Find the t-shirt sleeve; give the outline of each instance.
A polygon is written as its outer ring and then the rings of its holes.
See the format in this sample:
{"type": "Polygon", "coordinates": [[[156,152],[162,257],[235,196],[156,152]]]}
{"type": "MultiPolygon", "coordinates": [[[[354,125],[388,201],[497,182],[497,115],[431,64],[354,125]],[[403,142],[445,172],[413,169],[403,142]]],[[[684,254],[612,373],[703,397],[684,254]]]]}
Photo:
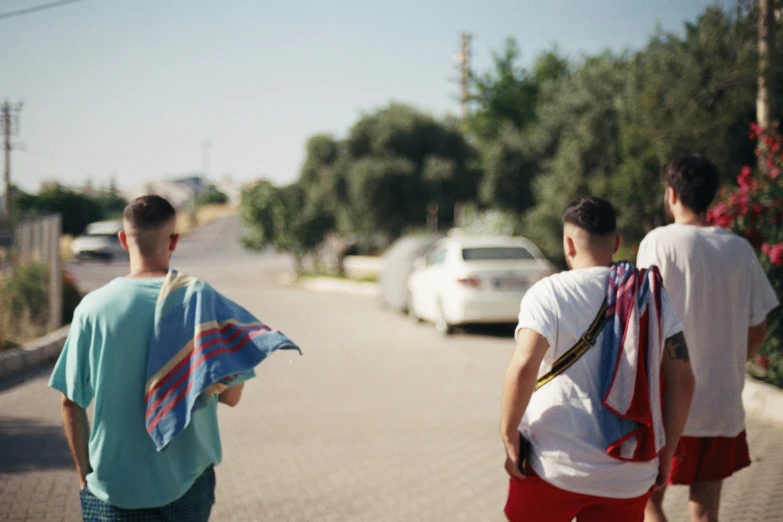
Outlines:
{"type": "Polygon", "coordinates": [[[654,237],[649,235],[643,239],[639,246],[639,249],[637,253],[636,266],[639,268],[648,268],[653,265],[660,267],[661,260],[657,254],[654,237]]]}
{"type": "Polygon", "coordinates": [[[515,334],[516,338],[522,329],[530,329],[542,335],[548,342],[550,347],[555,346],[557,327],[557,318],[556,311],[549,296],[550,286],[548,280],[542,280],[535,284],[524,296],[521,302],[519,318],[519,322],[515,334]]]}
{"type": "Polygon", "coordinates": [[[82,408],[87,408],[92,400],[94,394],[90,360],[91,342],[91,333],[88,326],[80,319],[76,318],[71,326],[67,339],[50,378],[49,386],[59,391],[82,408]]]}
{"type": "Polygon", "coordinates": [[[683,326],[670,301],[668,294],[665,289],[662,289],[661,298],[661,326],[664,340],[669,338],[683,331],[683,326]]]}
{"type": "Polygon", "coordinates": [[[234,387],[256,377],[255,369],[251,369],[247,371],[237,375],[235,379],[230,382],[227,386],[227,389],[234,387]]]}
{"type": "Polygon", "coordinates": [[[758,326],[765,320],[768,313],[779,305],[779,300],[760,263],[753,251],[749,270],[750,280],[750,326],[758,326]]]}

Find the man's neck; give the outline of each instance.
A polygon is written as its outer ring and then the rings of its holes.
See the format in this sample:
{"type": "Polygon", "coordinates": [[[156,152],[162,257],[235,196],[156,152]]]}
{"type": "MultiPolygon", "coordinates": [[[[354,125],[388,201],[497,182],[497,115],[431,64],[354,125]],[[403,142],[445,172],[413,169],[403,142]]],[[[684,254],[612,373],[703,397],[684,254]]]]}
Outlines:
{"type": "Polygon", "coordinates": [[[694,212],[680,212],[674,216],[674,220],[675,224],[701,227],[705,227],[710,226],[706,219],[706,214],[697,214],[694,212]]]}
{"type": "Polygon", "coordinates": [[[573,259],[571,263],[571,270],[581,269],[601,267],[605,268],[611,266],[612,262],[611,258],[607,259],[605,258],[589,257],[587,258],[573,259]]]}
{"type": "Polygon", "coordinates": [[[153,278],[166,276],[169,270],[169,262],[161,262],[139,261],[131,260],[130,271],[126,278],[153,278]]]}

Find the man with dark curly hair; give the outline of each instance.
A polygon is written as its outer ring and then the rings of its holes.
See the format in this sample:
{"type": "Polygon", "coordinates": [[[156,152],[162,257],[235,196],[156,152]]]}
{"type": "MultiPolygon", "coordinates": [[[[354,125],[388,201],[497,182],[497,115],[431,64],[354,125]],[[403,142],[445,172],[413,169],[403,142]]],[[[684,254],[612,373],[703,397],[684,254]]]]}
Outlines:
{"type": "MultiPolygon", "coordinates": [[[[766,316],[779,303],[752,247],[746,239],[707,222],[706,214],[719,188],[719,173],[715,165],[703,155],[691,154],[674,159],[664,169],[666,215],[671,224],[652,231],[641,243],[637,260],[639,267],[655,265],[659,268],[675,311],[681,320],[697,384],[689,416],[682,437],[682,453],[672,461],[669,484],[690,485],[690,513],[693,521],[716,521],[718,516],[722,480],[750,464],[741,396],[744,384],[746,361],[756,354],[766,334],[766,316]]],[[[666,521],[662,506],[664,490],[654,492],[647,509],[647,520],[653,522],[666,521]]]]}

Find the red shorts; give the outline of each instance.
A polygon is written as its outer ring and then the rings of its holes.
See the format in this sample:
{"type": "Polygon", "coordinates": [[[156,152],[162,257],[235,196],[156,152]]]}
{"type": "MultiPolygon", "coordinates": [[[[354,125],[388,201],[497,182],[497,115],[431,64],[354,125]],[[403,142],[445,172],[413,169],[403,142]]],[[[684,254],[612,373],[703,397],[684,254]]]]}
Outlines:
{"type": "Polygon", "coordinates": [[[672,462],[669,478],[669,484],[686,485],[699,481],[712,481],[723,480],[736,472],[750,465],[749,450],[744,429],[737,437],[681,437],[680,450],[685,452],[681,457],[675,457],[672,462]]]}
{"type": "Polygon", "coordinates": [[[650,496],[650,492],[638,497],[627,499],[604,498],[565,491],[552,485],[535,475],[530,475],[523,480],[511,478],[505,513],[510,522],[570,522],[576,517],[578,522],[643,522],[645,507],[650,496]]]}

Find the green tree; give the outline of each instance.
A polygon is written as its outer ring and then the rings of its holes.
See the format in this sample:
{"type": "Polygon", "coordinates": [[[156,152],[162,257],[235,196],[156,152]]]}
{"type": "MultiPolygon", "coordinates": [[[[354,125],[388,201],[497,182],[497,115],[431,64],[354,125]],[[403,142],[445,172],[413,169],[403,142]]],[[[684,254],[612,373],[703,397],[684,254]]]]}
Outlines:
{"type": "Polygon", "coordinates": [[[618,141],[619,135],[619,109],[627,74],[626,61],[622,58],[607,53],[589,59],[566,80],[557,84],[546,106],[542,108],[542,121],[547,122],[537,130],[541,148],[554,150],[553,156],[542,162],[542,171],[533,184],[536,205],[525,217],[522,232],[531,237],[548,256],[559,258],[562,251],[562,224],[560,218],[562,212],[569,202],[578,196],[587,194],[607,196],[611,176],[617,172],[620,161],[618,141]]]}
{"type": "Polygon", "coordinates": [[[244,242],[247,247],[260,250],[270,247],[289,254],[293,257],[297,274],[301,273],[304,259],[315,250],[323,240],[325,234],[333,225],[332,216],[319,207],[307,205],[305,190],[297,183],[282,187],[278,187],[267,181],[260,181],[242,193],[240,205],[241,216],[251,232],[244,242]]]}
{"type": "Polygon", "coordinates": [[[23,216],[28,215],[38,215],[58,213],[62,215],[62,230],[63,234],[76,235],[81,234],[88,224],[105,218],[106,214],[99,202],[89,197],[61,187],[55,187],[42,191],[36,195],[20,193],[15,200],[17,212],[23,216]]]}
{"type": "Polygon", "coordinates": [[[546,150],[536,138],[535,134],[540,115],[540,107],[553,86],[570,75],[570,65],[555,49],[539,55],[530,70],[518,65],[520,53],[515,40],[508,38],[503,53],[495,53],[493,67],[482,75],[472,74],[472,99],[475,109],[468,123],[468,131],[478,142],[480,149],[480,163],[484,173],[479,190],[482,203],[518,215],[531,207],[534,202],[531,184],[540,169],[539,163],[545,156],[546,150]]]}
{"type": "Polygon", "coordinates": [[[361,118],[351,129],[345,143],[345,155],[334,170],[345,174],[345,190],[348,219],[347,228],[365,235],[375,232],[382,232],[394,238],[400,235],[406,227],[422,226],[425,222],[427,205],[432,202],[437,203],[440,209],[439,221],[447,227],[453,223],[455,202],[475,201],[480,173],[470,167],[475,157],[475,152],[465,139],[456,120],[448,119],[442,121],[406,105],[392,103],[388,106],[361,118]]]}

